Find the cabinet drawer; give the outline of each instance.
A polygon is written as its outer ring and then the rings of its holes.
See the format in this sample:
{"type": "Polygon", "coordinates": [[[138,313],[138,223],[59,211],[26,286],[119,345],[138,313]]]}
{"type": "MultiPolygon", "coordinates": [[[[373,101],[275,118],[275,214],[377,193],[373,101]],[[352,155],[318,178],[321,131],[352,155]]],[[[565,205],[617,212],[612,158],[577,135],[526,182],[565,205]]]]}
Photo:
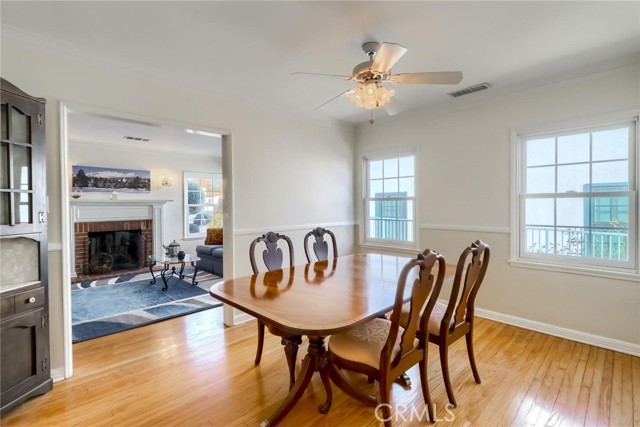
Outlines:
{"type": "Polygon", "coordinates": [[[40,307],[44,306],[44,288],[40,288],[16,294],[15,297],[15,312],[16,314],[20,313],[40,307]]]}
{"type": "Polygon", "coordinates": [[[5,318],[11,316],[15,313],[14,304],[14,295],[9,296],[1,298],[0,301],[0,317],[5,318]]]}

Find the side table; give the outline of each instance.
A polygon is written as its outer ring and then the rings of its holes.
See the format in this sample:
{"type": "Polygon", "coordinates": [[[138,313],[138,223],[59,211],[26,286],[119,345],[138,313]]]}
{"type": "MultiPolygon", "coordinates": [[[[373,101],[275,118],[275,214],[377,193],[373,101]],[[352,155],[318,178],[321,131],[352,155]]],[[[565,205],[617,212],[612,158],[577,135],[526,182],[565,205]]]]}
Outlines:
{"type": "Polygon", "coordinates": [[[181,260],[176,257],[171,257],[164,255],[159,256],[155,255],[149,256],[150,266],[150,270],[152,277],[150,284],[156,284],[156,277],[153,271],[153,267],[158,264],[162,264],[163,268],[160,274],[164,284],[163,291],[167,291],[168,287],[168,282],[167,271],[169,271],[169,278],[175,274],[178,275],[180,279],[188,278],[192,279],[192,285],[197,285],[196,277],[198,270],[196,262],[200,260],[200,258],[196,256],[188,254],[181,260]],[[186,263],[190,263],[195,269],[192,275],[187,275],[183,274],[186,263]],[[180,267],[179,271],[175,271],[178,264],[180,267]]]}

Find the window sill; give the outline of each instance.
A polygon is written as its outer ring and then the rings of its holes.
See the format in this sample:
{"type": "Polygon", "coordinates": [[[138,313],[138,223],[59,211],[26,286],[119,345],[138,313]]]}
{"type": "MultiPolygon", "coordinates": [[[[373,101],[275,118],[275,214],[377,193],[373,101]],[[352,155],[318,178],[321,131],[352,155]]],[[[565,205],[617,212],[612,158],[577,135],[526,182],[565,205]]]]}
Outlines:
{"type": "Polygon", "coordinates": [[[549,271],[572,274],[582,275],[634,282],[640,282],[640,274],[637,272],[624,272],[593,268],[581,267],[575,266],[559,265],[529,260],[516,260],[512,259],[508,261],[509,265],[515,267],[549,271]]]}
{"type": "Polygon", "coordinates": [[[204,240],[206,236],[204,235],[200,236],[197,236],[183,237],[182,241],[193,241],[200,240],[204,241],[204,240]]]}
{"type": "Polygon", "coordinates": [[[359,248],[366,249],[383,251],[392,252],[396,252],[405,254],[416,255],[422,251],[417,247],[406,246],[388,245],[369,243],[358,243],[357,245],[359,248]]]}

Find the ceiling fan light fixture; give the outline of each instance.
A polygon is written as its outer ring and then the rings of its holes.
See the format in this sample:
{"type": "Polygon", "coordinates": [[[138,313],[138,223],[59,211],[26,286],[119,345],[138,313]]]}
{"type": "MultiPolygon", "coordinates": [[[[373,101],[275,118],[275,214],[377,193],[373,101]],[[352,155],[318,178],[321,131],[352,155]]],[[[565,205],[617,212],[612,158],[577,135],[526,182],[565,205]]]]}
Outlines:
{"type": "Polygon", "coordinates": [[[370,110],[383,106],[388,103],[395,93],[395,91],[380,85],[376,82],[369,82],[351,90],[347,93],[349,97],[357,106],[370,110]]]}

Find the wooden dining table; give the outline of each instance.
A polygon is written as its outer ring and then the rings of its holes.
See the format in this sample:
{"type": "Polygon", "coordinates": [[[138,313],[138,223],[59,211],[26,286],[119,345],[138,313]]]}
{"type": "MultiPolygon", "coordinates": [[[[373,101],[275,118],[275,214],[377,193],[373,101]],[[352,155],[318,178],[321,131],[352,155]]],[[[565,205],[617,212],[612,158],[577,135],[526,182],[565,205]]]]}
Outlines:
{"type": "MultiPolygon", "coordinates": [[[[280,406],[261,426],[274,426],[288,414],[301,397],[311,380],[314,372],[319,372],[326,394],[326,401],[319,406],[319,412],[324,413],[329,411],[332,399],[329,370],[329,364],[324,341],[327,336],[343,332],[360,324],[381,316],[393,309],[398,277],[401,270],[411,258],[378,254],[356,254],[289,268],[230,279],[214,285],[210,289],[211,296],[261,320],[267,325],[291,335],[308,336],[309,344],[300,371],[293,386],[280,406]]],[[[447,265],[445,280],[451,280],[455,273],[455,265],[447,265]]],[[[340,388],[355,397],[352,390],[345,389],[342,384],[335,381],[340,388]]],[[[405,300],[409,299],[412,286],[407,286],[405,300]]],[[[413,283],[410,275],[408,283],[413,283]]]]}

